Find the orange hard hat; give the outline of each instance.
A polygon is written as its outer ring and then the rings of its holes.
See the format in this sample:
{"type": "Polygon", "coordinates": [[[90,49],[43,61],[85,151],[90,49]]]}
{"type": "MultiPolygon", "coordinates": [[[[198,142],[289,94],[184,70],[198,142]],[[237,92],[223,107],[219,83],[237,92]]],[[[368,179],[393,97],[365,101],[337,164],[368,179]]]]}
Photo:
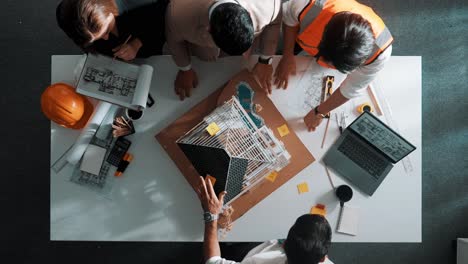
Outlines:
{"type": "Polygon", "coordinates": [[[46,88],[41,97],[41,107],[44,114],[51,120],[64,127],[78,129],[84,127],[92,112],[93,108],[92,104],[83,96],[75,92],[75,89],[69,85],[64,83],[56,83],[46,88]]]}

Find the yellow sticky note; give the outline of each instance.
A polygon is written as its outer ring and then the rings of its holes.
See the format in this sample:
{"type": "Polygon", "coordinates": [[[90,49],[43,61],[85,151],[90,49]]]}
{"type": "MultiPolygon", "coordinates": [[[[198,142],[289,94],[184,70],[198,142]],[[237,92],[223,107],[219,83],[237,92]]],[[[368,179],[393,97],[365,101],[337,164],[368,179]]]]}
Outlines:
{"type": "Polygon", "coordinates": [[[216,178],[210,175],[207,175],[206,178],[208,178],[212,185],[214,186],[216,181],[216,178]]]}
{"type": "Polygon", "coordinates": [[[297,186],[299,194],[306,193],[304,192],[309,192],[308,184],[305,182],[298,184],[297,186]]]}
{"type": "Polygon", "coordinates": [[[206,129],[208,133],[212,136],[216,135],[220,130],[220,129],[216,123],[215,122],[211,122],[213,123],[210,123],[206,129]]]}
{"type": "Polygon", "coordinates": [[[321,204],[317,204],[317,205],[311,208],[310,214],[316,214],[321,215],[325,217],[326,215],[326,208],[325,206],[321,204]]]}
{"type": "Polygon", "coordinates": [[[283,125],[277,128],[278,131],[281,137],[283,137],[289,134],[290,133],[288,128],[286,124],[283,125]]]}
{"type": "Polygon", "coordinates": [[[266,179],[270,181],[270,182],[274,182],[277,176],[278,176],[278,172],[276,171],[272,171],[267,177],[266,175],[266,179]]]}

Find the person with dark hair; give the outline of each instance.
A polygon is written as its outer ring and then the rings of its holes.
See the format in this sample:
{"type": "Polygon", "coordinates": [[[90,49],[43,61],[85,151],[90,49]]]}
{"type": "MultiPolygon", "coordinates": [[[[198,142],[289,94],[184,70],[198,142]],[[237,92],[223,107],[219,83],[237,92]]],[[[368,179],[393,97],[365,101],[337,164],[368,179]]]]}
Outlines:
{"type": "Polygon", "coordinates": [[[284,250],[289,264],[310,263],[319,263],[324,262],[331,244],[331,237],[332,233],[331,228],[327,220],[323,216],[319,215],[306,214],[299,217],[289,231],[286,241],[284,244],[284,250]]]}
{"type": "Polygon", "coordinates": [[[236,55],[241,55],[250,48],[254,40],[254,31],[252,19],[246,9],[235,3],[225,3],[213,9],[209,20],[210,32],[211,35],[215,44],[219,47],[226,53],[233,56],[236,55]]]}
{"type": "Polygon", "coordinates": [[[191,90],[198,85],[198,78],[191,64],[191,54],[205,61],[215,61],[221,53],[229,55],[240,55],[249,56],[253,48],[258,47],[261,55],[258,62],[252,71],[266,91],[271,91],[271,86],[273,69],[272,64],[272,57],[276,52],[281,22],[281,0],[171,0],[167,9],[166,20],[166,34],[168,46],[174,61],[179,69],[174,84],[176,93],[182,101],[191,95],[191,90]]]}
{"type": "Polygon", "coordinates": [[[390,32],[382,20],[372,9],[353,0],[296,0],[283,3],[283,24],[284,48],[282,58],[275,72],[275,83],[278,88],[287,88],[289,76],[295,74],[296,67],[294,53],[302,49],[307,53],[315,57],[318,64],[324,67],[335,69],[348,76],[328,99],[310,111],[303,119],[310,132],[314,131],[327,113],[345,103],[350,99],[360,95],[384,66],[391,56],[393,38],[390,32]]]}
{"type": "Polygon", "coordinates": [[[113,56],[125,60],[131,60],[137,57],[145,57],[162,54],[162,49],[165,42],[165,20],[164,18],[168,0],[160,0],[156,2],[145,0],[146,4],[136,7],[122,0],[63,0],[57,7],[56,12],[56,16],[59,27],[85,52],[100,53],[109,56],[113,56]]]}
{"type": "MultiPolygon", "coordinates": [[[[316,264],[320,263],[329,264],[334,264],[327,257],[328,252],[331,242],[332,231],[328,222],[323,216],[319,215],[306,214],[299,217],[289,231],[286,239],[271,240],[261,244],[249,251],[249,252],[240,263],[247,264],[316,264]]],[[[217,235],[219,213],[221,212],[226,192],[222,192],[217,197],[208,176],[207,178],[200,177],[197,193],[204,211],[205,226],[203,247],[204,263],[209,264],[234,264],[239,262],[228,260],[221,257],[220,248],[217,235]]]]}

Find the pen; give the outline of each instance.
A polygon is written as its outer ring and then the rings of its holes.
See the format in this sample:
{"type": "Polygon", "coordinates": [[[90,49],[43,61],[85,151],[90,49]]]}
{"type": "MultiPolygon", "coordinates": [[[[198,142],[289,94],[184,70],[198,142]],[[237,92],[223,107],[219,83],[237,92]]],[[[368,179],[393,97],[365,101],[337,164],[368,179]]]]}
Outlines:
{"type": "Polygon", "coordinates": [[[338,118],[338,114],[336,112],[335,115],[337,126],[339,129],[341,135],[342,131],[342,126],[341,128],[340,123],[338,118]]]}
{"type": "Polygon", "coordinates": [[[338,115],[339,114],[335,113],[336,120],[338,128],[339,128],[340,134],[344,133],[343,132],[343,128],[341,124],[340,125],[341,121],[340,119],[339,121],[338,115]]]}
{"type": "MultiPolygon", "coordinates": [[[[130,34],[125,41],[121,46],[122,46],[126,45],[132,36],[131,34],[130,34]]],[[[114,55],[113,60],[115,60],[116,56],[117,55],[114,55]]]]}
{"type": "Polygon", "coordinates": [[[344,112],[342,110],[340,120],[340,128],[342,132],[346,127],[346,116],[344,112]]]}

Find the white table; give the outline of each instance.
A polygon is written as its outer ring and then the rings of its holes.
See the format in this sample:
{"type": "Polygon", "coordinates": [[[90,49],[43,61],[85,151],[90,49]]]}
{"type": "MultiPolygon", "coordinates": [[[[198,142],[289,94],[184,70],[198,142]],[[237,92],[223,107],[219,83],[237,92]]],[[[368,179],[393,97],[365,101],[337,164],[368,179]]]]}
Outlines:
{"type": "MultiPolygon", "coordinates": [[[[51,169],[51,240],[165,241],[201,241],[203,236],[202,210],[194,191],[153,136],[219,87],[240,70],[244,63],[239,57],[224,58],[215,63],[206,63],[195,60],[194,65],[199,77],[199,86],[190,98],[180,102],[173,89],[176,67],[168,56],[152,57],[145,61],[155,67],[151,92],[156,101],[155,106],[146,110],[143,119],[136,124],[138,133],[130,137],[133,143],[130,151],[135,157],[122,178],[117,180],[109,199],[69,181],[71,169],[66,168],[56,175],[51,169]]],[[[400,163],[395,167],[372,197],[366,196],[356,190],[350,205],[360,207],[360,218],[358,236],[351,236],[333,233],[333,242],[421,242],[421,57],[392,57],[384,70],[380,72],[374,83],[383,90],[402,134],[418,148],[410,156],[414,172],[407,174],[400,163]]],[[[301,91],[293,89],[299,77],[292,77],[288,91],[274,90],[271,98],[288,123],[318,161],[308,167],[254,207],[234,223],[234,229],[225,237],[223,241],[261,241],[286,237],[288,230],[298,216],[308,212],[315,203],[326,203],[328,211],[327,217],[334,230],[339,209],[323,166],[319,161],[326,149],[320,149],[325,124],[321,124],[315,133],[307,133],[296,110],[291,110],[291,99],[301,91]],[[307,181],[311,191],[298,196],[296,184],[307,181]]],[[[51,164],[74,142],[79,132],[66,129],[51,124],[51,164]]],[[[80,56],[52,56],[52,82],[64,81],[71,83],[73,79],[73,69],[80,56]]],[[[326,146],[330,145],[339,133],[335,123],[331,121],[326,146]]],[[[320,74],[333,74],[338,85],[344,76],[335,71],[314,66],[320,74]]],[[[298,57],[298,72],[304,71],[311,61],[309,57],[298,57]]],[[[347,104],[351,108],[366,100],[358,98],[347,104]]],[[[339,177],[332,175],[336,186],[346,182],[339,177]]]]}

